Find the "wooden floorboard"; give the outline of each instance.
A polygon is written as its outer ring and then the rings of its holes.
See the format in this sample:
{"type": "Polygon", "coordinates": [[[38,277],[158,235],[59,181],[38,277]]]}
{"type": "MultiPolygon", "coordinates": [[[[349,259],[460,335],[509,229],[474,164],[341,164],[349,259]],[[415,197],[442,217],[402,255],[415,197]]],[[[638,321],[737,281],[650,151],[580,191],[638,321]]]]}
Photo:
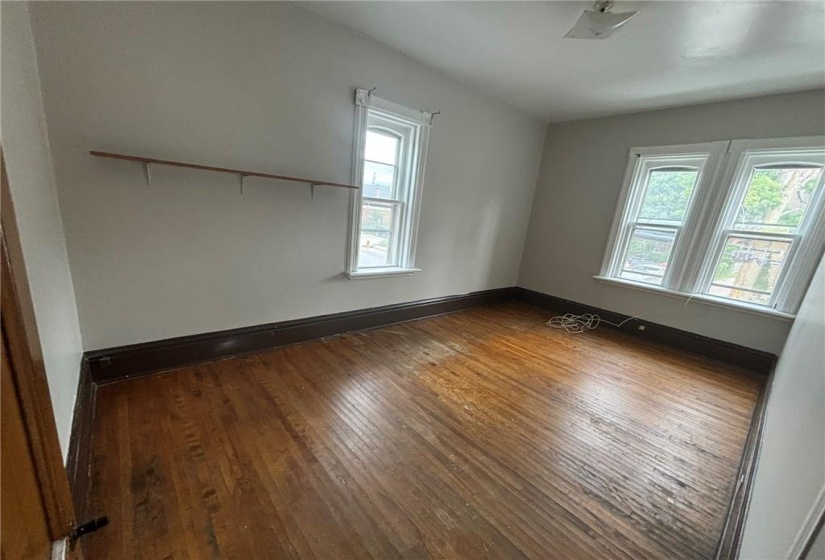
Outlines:
{"type": "Polygon", "coordinates": [[[618,558],[711,558],[719,539],[761,380],[742,371],[606,329],[575,335],[546,328],[547,312],[515,302],[440,316],[104,385],[99,389],[94,439],[93,511],[109,514],[110,525],[85,539],[89,559],[450,558],[618,558]]]}

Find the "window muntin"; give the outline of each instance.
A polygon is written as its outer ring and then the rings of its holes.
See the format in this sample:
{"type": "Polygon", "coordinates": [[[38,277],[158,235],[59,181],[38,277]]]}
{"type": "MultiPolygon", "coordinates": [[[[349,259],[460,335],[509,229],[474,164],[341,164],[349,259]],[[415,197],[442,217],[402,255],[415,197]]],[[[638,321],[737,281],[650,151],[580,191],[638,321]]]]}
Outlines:
{"type": "Polygon", "coordinates": [[[355,148],[353,158],[353,182],[361,187],[353,196],[347,275],[351,278],[411,273],[417,270],[413,268],[424,163],[432,115],[425,112],[412,110],[372,95],[366,90],[356,90],[355,148]]]}
{"type": "Polygon", "coordinates": [[[791,313],[795,311],[825,246],[825,137],[762,140],[738,140],[699,145],[633,149],[601,276],[641,285],[654,285],[660,289],[735,306],[791,313]],[[699,152],[707,150],[703,165],[685,164],[686,151],[699,152]],[[684,189],[676,188],[676,178],[684,183],[684,189]],[[690,167],[699,168],[695,178],[691,174],[690,167]],[[664,170],[674,175],[656,175],[664,170]],[[677,177],[679,170],[687,174],[677,177]]]}

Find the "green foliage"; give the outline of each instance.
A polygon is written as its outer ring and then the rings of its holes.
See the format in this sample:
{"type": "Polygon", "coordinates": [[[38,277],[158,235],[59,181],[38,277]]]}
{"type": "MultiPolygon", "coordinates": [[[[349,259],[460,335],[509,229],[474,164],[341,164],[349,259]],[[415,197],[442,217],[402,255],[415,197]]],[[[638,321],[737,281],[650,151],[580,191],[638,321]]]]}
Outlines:
{"type": "MultiPolygon", "coordinates": [[[[753,172],[750,184],[743,203],[740,219],[745,222],[764,222],[769,212],[781,204],[783,186],[780,180],[780,170],[772,169],[758,169],[753,172]]],[[[796,225],[798,221],[785,224],[786,225],[796,225]]]]}
{"type": "Polygon", "coordinates": [[[728,244],[725,249],[724,253],[723,253],[716,271],[714,275],[714,281],[719,281],[734,275],[735,270],[734,268],[735,262],[732,256],[732,252],[736,250],[736,246],[728,244]]]}
{"type": "MultiPolygon", "coordinates": [[[[738,220],[742,222],[757,224],[771,222],[777,226],[754,226],[761,231],[773,231],[778,226],[795,227],[800,224],[805,205],[810,199],[818,183],[819,170],[812,169],[808,179],[799,185],[798,170],[790,169],[755,169],[752,174],[738,220]],[[798,189],[794,194],[787,189],[798,189]]],[[[650,172],[639,216],[644,219],[678,222],[683,220],[697,177],[697,172],[683,169],[661,169],[650,172]]],[[[640,236],[631,240],[627,256],[632,266],[661,265],[668,261],[670,245],[640,236]]],[[[741,249],[735,244],[727,244],[714,275],[716,281],[735,277],[743,268],[732,256],[741,249]]],[[[769,290],[771,265],[768,261],[761,266],[754,280],[754,288],[769,290]]],[[[777,231],[786,231],[783,227],[777,231]]]]}
{"type": "Polygon", "coordinates": [[[771,290],[770,283],[771,259],[769,255],[761,266],[754,281],[753,288],[761,290],[769,291],[771,290]]]}
{"type": "Polygon", "coordinates": [[[807,195],[808,197],[813,194],[813,192],[818,183],[819,175],[815,175],[814,177],[810,179],[802,186],[801,191],[807,195]]]}
{"type": "Polygon", "coordinates": [[[659,220],[678,221],[683,219],[697,176],[697,171],[654,170],[649,175],[646,192],[640,213],[640,218],[654,218],[659,220]]]}
{"type": "Polygon", "coordinates": [[[785,226],[794,227],[798,226],[801,220],[803,212],[802,209],[796,209],[787,212],[780,216],[778,220],[777,219],[778,224],[785,226]]]}
{"type": "Polygon", "coordinates": [[[648,240],[643,240],[633,239],[630,244],[628,255],[632,258],[642,260],[645,262],[655,264],[663,264],[667,262],[669,255],[669,245],[648,240]]]}

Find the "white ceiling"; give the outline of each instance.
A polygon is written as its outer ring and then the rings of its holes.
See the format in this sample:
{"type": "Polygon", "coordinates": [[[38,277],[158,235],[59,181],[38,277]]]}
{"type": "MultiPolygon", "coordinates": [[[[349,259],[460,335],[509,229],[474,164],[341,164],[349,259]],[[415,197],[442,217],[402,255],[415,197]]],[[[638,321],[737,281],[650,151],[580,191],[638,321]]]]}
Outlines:
{"type": "Polygon", "coordinates": [[[825,1],[795,2],[738,2],[716,1],[671,2],[637,2],[617,0],[614,12],[637,10],[641,12],[609,39],[588,41],[562,38],[591,2],[305,2],[298,4],[329,20],[359,32],[457,78],[509,104],[551,122],[622,113],[813,88],[825,86],[825,1]]]}

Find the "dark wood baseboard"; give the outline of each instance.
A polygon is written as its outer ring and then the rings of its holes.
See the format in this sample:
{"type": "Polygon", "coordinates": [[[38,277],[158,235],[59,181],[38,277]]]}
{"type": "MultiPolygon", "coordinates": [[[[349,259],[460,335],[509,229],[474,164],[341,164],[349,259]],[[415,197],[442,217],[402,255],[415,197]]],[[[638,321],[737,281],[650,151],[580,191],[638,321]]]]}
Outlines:
{"type": "Polygon", "coordinates": [[[756,466],[762,442],[766,416],[766,411],[774,376],[773,369],[762,387],[754,410],[748,435],[737,475],[737,482],[717,549],[715,560],[734,560],[738,558],[741,547],[745,522],[750,504],[753,487],[756,466]]]}
{"type": "MultiPolygon", "coordinates": [[[[620,323],[630,318],[625,315],[518,287],[511,287],[477,292],[313,317],[142,343],[87,352],[85,356],[93,383],[103,383],[237,355],[257,352],[280,346],[382,326],[514,299],[561,313],[593,313],[612,323],[620,323]]],[[[634,319],[624,323],[620,330],[667,346],[681,349],[767,376],[776,360],[774,355],[643,320],[634,319]]]]}
{"type": "Polygon", "coordinates": [[[501,288],[460,295],[444,297],[261,325],[149,342],[88,352],[84,355],[89,364],[92,380],[96,383],[103,383],[233,356],[257,352],[281,346],[412,320],[505,301],[512,299],[514,288],[501,288]]]}
{"type": "Polygon", "coordinates": [[[93,455],[92,439],[96,400],[96,388],[92,379],[88,361],[84,358],[81,362],[69,447],[66,466],[73,501],[78,522],[83,522],[91,516],[89,509],[91,486],[91,471],[93,455]]]}
{"type": "MultiPolygon", "coordinates": [[[[745,369],[751,372],[768,377],[771,372],[777,359],[775,355],[666,326],[641,319],[628,320],[630,316],[545,294],[524,288],[518,287],[513,289],[513,296],[518,300],[563,314],[569,313],[578,314],[597,314],[601,319],[617,324],[625,323],[618,330],[674,348],[683,350],[745,369]]],[[[604,323],[603,325],[612,328],[618,328],[604,323]]]]}

